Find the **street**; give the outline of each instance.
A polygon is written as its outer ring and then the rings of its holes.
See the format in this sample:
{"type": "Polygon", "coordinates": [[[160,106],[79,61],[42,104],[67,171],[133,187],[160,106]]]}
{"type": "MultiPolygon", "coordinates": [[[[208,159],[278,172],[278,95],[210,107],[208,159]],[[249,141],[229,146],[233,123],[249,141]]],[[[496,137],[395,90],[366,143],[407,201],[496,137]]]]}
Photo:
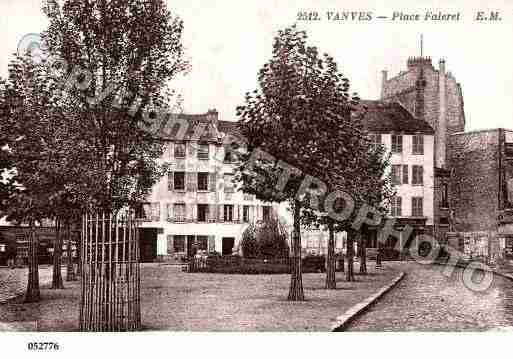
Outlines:
{"type": "Polygon", "coordinates": [[[481,293],[471,291],[466,288],[461,279],[462,275],[462,269],[457,268],[449,279],[442,274],[443,266],[431,266],[409,263],[405,263],[400,265],[407,274],[403,281],[348,327],[347,331],[445,331],[466,330],[470,331],[481,330],[507,330],[513,328],[513,281],[495,275],[491,288],[481,293]]]}

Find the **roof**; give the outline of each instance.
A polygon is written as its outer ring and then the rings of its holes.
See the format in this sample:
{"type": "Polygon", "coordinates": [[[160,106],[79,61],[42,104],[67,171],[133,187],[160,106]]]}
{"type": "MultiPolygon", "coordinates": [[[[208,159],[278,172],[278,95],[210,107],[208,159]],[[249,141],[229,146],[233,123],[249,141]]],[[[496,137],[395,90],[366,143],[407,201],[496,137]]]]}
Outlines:
{"type": "MultiPolygon", "coordinates": [[[[168,113],[164,121],[159,122],[160,126],[159,137],[165,140],[198,140],[195,137],[201,134],[200,141],[218,142],[222,141],[222,137],[227,134],[237,137],[242,137],[236,121],[230,121],[218,120],[218,113],[214,109],[202,114],[176,114],[168,113]]],[[[156,128],[152,128],[154,131],[156,128]]]]}
{"type": "Polygon", "coordinates": [[[368,109],[363,119],[363,124],[367,131],[378,133],[390,133],[394,132],[408,134],[415,134],[420,133],[430,135],[434,135],[434,130],[426,121],[417,118],[401,105],[399,102],[391,101],[363,100],[359,103],[368,109]]]}

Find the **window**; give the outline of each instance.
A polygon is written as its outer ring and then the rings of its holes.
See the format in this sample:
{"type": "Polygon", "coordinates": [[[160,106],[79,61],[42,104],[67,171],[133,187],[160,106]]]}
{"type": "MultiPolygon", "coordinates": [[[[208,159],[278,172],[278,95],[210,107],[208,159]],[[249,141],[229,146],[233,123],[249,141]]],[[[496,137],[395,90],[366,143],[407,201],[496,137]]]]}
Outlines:
{"type": "Polygon", "coordinates": [[[403,149],[403,136],[401,135],[392,135],[392,152],[395,153],[402,153],[403,149]]]}
{"type": "Polygon", "coordinates": [[[409,174],[408,165],[403,165],[402,168],[402,183],[404,184],[408,184],[409,182],[409,174]]]}
{"type": "Polygon", "coordinates": [[[140,212],[138,213],[137,217],[140,218],[144,220],[151,220],[151,203],[143,203],[139,208],[140,212]]]}
{"type": "Polygon", "coordinates": [[[185,172],[174,172],[173,185],[174,190],[182,191],[185,190],[185,172]]]}
{"type": "Polygon", "coordinates": [[[207,144],[199,144],[197,155],[198,159],[209,159],[209,145],[207,144]]]}
{"type": "Polygon", "coordinates": [[[224,192],[227,193],[233,193],[234,191],[233,175],[231,174],[224,174],[224,178],[223,176],[224,182],[224,192]]]}
{"type": "Polygon", "coordinates": [[[197,174],[198,190],[201,191],[208,191],[208,182],[209,174],[206,172],[200,172],[197,174]]]}
{"type": "Polygon", "coordinates": [[[401,183],[401,165],[392,165],[391,172],[391,176],[392,184],[395,185],[400,185],[401,183]]]}
{"type": "Polygon", "coordinates": [[[198,204],[197,207],[197,218],[198,222],[206,222],[208,218],[208,205],[206,204],[198,204]]]}
{"type": "Polygon", "coordinates": [[[396,197],[392,197],[391,202],[391,216],[395,217],[400,216],[402,216],[402,198],[397,196],[396,197]]]}
{"type": "Polygon", "coordinates": [[[243,207],[243,222],[248,223],[249,221],[249,206],[245,205],[243,207]]]}
{"type": "Polygon", "coordinates": [[[185,236],[183,235],[174,235],[173,246],[174,252],[185,252],[185,236]]]}
{"type": "Polygon", "coordinates": [[[268,221],[270,219],[271,213],[271,206],[263,206],[262,209],[262,216],[264,221],[268,221]]]}
{"type": "Polygon", "coordinates": [[[151,204],[151,220],[154,221],[160,221],[160,204],[159,202],[155,202],[151,204]]]}
{"type": "Polygon", "coordinates": [[[413,165],[412,168],[412,185],[423,185],[423,167],[419,165],[413,165]]]}
{"type": "Polygon", "coordinates": [[[422,217],[423,215],[423,198],[421,197],[412,197],[412,216],[417,217],[422,217]]]}
{"type": "Polygon", "coordinates": [[[412,140],[413,144],[412,149],[412,153],[415,155],[423,155],[424,153],[424,145],[423,136],[421,135],[414,135],[413,137],[412,135],[412,140]]]}
{"type": "Polygon", "coordinates": [[[224,221],[227,222],[232,222],[233,220],[233,212],[234,206],[232,205],[224,205],[224,221]]]}
{"type": "Polygon", "coordinates": [[[174,221],[177,222],[185,222],[186,220],[186,207],[185,203],[175,203],[173,207],[174,217],[174,221]]]}
{"type": "Polygon", "coordinates": [[[186,147],[185,143],[180,142],[174,144],[174,157],[177,158],[185,158],[186,156],[186,147]]]}
{"type": "Polygon", "coordinates": [[[442,208],[449,208],[448,199],[448,184],[444,183],[442,186],[442,189],[441,204],[440,204],[442,208]]]}
{"type": "Polygon", "coordinates": [[[374,149],[375,148],[379,147],[382,143],[382,138],[381,134],[370,134],[370,139],[371,145],[374,149]]]}

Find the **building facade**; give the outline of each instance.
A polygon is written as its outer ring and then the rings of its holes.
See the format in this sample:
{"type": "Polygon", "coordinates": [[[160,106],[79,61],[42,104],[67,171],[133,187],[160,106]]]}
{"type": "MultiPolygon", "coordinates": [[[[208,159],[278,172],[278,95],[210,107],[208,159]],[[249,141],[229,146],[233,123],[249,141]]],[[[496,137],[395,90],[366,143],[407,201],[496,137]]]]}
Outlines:
{"type": "MultiPolygon", "coordinates": [[[[364,125],[374,145],[383,145],[390,154],[390,175],[396,193],[391,202],[389,217],[395,219],[395,228],[400,229],[409,224],[414,229],[410,238],[400,238],[401,244],[408,247],[412,239],[418,234],[433,234],[434,226],[434,130],[426,121],[417,118],[400,103],[396,101],[364,101],[363,104],[367,109],[364,119],[364,125]]],[[[370,247],[376,247],[375,239],[366,243],[370,247]]],[[[394,246],[391,242],[388,246],[394,246]]]]}
{"type": "Polygon", "coordinates": [[[198,251],[217,252],[221,254],[231,254],[238,251],[242,234],[249,224],[263,220],[276,211],[271,204],[262,203],[253,196],[237,191],[233,181],[234,165],[229,139],[237,136],[237,130],[234,122],[219,120],[217,111],[212,110],[204,114],[192,115],[179,115],[177,119],[182,127],[164,137],[165,150],[161,161],[169,165],[168,173],[154,186],[140,215],[143,222],[141,226],[141,260],[146,261],[173,261],[190,256],[198,251]],[[184,135],[178,136],[181,129],[184,135]]]}
{"type": "Polygon", "coordinates": [[[433,190],[433,234],[440,243],[446,242],[446,233],[450,230],[451,212],[449,208],[450,186],[450,169],[447,162],[449,142],[452,134],[464,131],[465,125],[465,115],[462,88],[453,75],[446,70],[445,60],[441,59],[438,64],[438,68],[433,67],[431,57],[416,57],[407,59],[407,69],[389,79],[387,71],[382,71],[381,99],[397,101],[410,111],[415,117],[428,123],[434,129],[434,167],[433,190]]]}
{"type": "Polygon", "coordinates": [[[386,71],[382,72],[381,99],[398,101],[419,119],[423,119],[434,128],[434,144],[433,229],[436,239],[443,244],[449,244],[470,257],[481,257],[493,262],[500,258],[513,257],[513,212],[510,198],[513,186],[512,157],[513,159],[512,130],[499,129],[465,132],[465,117],[462,87],[451,73],[446,71],[445,60],[439,60],[438,68],[434,68],[430,57],[408,58],[407,69],[390,79],[386,71]]]}
{"type": "Polygon", "coordinates": [[[451,190],[450,203],[454,219],[454,230],[459,233],[457,245],[461,251],[471,258],[482,257],[494,262],[501,258],[513,259],[513,131],[502,129],[492,129],[453,134],[449,142],[449,163],[452,173],[450,185],[451,190]]]}

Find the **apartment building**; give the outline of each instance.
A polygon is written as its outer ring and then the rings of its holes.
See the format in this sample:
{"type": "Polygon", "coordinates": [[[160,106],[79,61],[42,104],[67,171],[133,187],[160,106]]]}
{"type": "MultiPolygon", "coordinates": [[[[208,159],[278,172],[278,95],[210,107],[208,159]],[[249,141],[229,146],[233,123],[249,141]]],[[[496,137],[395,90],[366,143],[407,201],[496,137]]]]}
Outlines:
{"type": "MultiPolygon", "coordinates": [[[[402,238],[403,244],[409,247],[409,242],[419,234],[434,234],[434,129],[425,121],[417,118],[397,101],[363,101],[363,105],[368,109],[364,118],[364,125],[374,145],[382,145],[391,153],[390,164],[390,170],[391,178],[397,194],[392,198],[389,215],[396,220],[395,225],[398,230],[410,225],[414,230],[410,238],[402,238]]],[[[369,238],[368,247],[376,247],[375,238],[369,238]]]]}
{"type": "Polygon", "coordinates": [[[186,114],[178,115],[179,123],[186,128],[174,129],[163,138],[166,142],[164,154],[160,160],[169,164],[169,171],[154,187],[141,212],[143,222],[141,226],[141,261],[171,261],[192,255],[198,251],[217,252],[226,255],[238,251],[242,234],[249,224],[264,220],[275,210],[271,204],[259,202],[254,196],[238,191],[234,182],[234,153],[229,150],[230,140],[239,136],[235,122],[219,120],[217,110],[211,110],[204,114],[186,114]]]}

